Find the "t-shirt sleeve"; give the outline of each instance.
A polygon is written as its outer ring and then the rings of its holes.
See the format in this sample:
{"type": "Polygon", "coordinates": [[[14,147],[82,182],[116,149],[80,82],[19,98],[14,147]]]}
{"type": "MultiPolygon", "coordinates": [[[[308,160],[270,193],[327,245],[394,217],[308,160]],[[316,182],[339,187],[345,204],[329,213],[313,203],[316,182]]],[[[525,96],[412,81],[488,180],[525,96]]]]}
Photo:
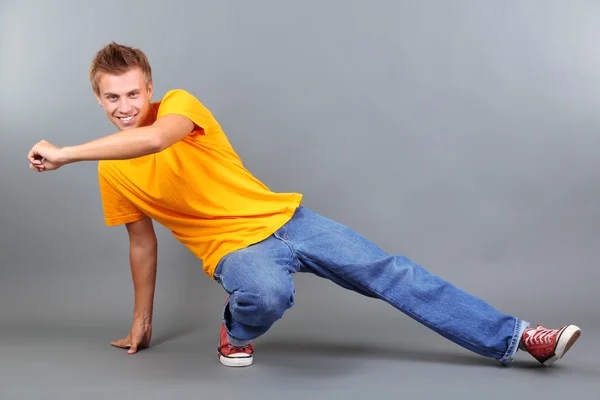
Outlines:
{"type": "Polygon", "coordinates": [[[185,116],[192,120],[198,129],[199,133],[206,135],[214,133],[222,133],[222,129],[220,125],[209,110],[194,96],[185,90],[179,89],[175,89],[166,93],[162,100],[158,109],[157,119],[169,114],[177,114],[185,116]]]}
{"type": "Polygon", "coordinates": [[[114,226],[137,221],[142,219],[146,216],[124,196],[114,188],[106,177],[99,173],[98,175],[101,198],[105,223],[108,226],[114,226]]]}

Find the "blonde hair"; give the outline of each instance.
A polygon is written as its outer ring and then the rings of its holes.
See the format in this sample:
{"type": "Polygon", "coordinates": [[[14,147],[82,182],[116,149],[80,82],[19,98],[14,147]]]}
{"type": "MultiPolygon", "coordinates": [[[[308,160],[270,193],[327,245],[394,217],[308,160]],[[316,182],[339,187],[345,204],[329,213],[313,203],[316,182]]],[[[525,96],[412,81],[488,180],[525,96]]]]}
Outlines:
{"type": "Polygon", "coordinates": [[[102,73],[106,73],[115,75],[119,75],[125,73],[133,68],[139,68],[144,75],[146,84],[152,83],[152,72],[150,64],[144,52],[140,49],[124,45],[118,44],[113,41],[98,51],[93,60],[89,72],[89,80],[95,93],[99,95],[99,78],[102,73]]]}

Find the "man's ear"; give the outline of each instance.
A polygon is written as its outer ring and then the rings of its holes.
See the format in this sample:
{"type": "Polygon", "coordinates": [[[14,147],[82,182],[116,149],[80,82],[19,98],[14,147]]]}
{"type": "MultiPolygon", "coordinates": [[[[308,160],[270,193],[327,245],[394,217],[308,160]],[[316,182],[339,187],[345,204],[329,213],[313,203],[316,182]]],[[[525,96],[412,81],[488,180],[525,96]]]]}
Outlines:
{"type": "Polygon", "coordinates": [[[149,99],[152,99],[153,95],[153,82],[149,82],[147,86],[148,95],[149,99]]]}

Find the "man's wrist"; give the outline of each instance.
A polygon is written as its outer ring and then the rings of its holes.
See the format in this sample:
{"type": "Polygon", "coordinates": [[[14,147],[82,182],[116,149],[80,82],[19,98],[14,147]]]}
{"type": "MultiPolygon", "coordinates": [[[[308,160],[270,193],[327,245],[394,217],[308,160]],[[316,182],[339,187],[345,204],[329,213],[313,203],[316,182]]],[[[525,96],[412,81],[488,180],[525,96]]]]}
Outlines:
{"type": "Polygon", "coordinates": [[[151,324],[152,322],[152,316],[147,314],[141,314],[143,315],[138,314],[134,314],[134,321],[145,324],[151,324]]]}
{"type": "Polygon", "coordinates": [[[59,159],[61,163],[66,164],[72,163],[76,161],[77,160],[76,155],[76,147],[72,146],[68,146],[60,148],[59,153],[59,159]]]}

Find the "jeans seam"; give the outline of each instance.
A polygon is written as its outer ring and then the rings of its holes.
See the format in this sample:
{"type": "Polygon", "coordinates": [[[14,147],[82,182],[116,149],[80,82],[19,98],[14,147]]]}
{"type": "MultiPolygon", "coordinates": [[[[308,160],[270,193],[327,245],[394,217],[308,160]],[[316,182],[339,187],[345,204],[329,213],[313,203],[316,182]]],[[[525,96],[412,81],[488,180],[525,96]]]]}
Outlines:
{"type": "MultiPolygon", "coordinates": [[[[230,308],[231,321],[230,322],[230,328],[227,327],[225,315],[226,313],[226,309],[223,310],[222,318],[223,322],[223,324],[228,335],[233,338],[237,340],[241,340],[240,339],[235,337],[231,332],[237,325],[238,327],[238,323],[233,317],[234,310],[235,306],[235,302],[231,302],[233,301],[234,294],[232,293],[231,293],[227,302],[225,306],[230,308]]],[[[228,293],[230,293],[225,287],[224,288],[228,293]]]]}
{"type": "Polygon", "coordinates": [[[286,267],[288,267],[294,264],[295,264],[296,268],[300,262],[296,252],[295,251],[291,245],[287,240],[280,236],[279,231],[276,231],[273,235],[274,235],[274,237],[282,242],[287,246],[290,251],[292,255],[292,261],[290,261],[287,265],[286,263],[286,267]]]}
{"type": "Polygon", "coordinates": [[[515,348],[518,344],[518,338],[517,338],[522,322],[518,319],[515,324],[515,325],[512,337],[507,350],[503,356],[502,359],[498,360],[502,363],[505,363],[510,362],[512,357],[509,357],[513,352],[515,348]]]}
{"type": "Polygon", "coordinates": [[[521,337],[521,330],[529,326],[529,323],[525,321],[520,319],[516,319],[514,331],[509,346],[507,350],[503,356],[499,361],[503,364],[508,364],[514,360],[514,356],[518,350],[519,346],[519,342],[521,337]]]}

